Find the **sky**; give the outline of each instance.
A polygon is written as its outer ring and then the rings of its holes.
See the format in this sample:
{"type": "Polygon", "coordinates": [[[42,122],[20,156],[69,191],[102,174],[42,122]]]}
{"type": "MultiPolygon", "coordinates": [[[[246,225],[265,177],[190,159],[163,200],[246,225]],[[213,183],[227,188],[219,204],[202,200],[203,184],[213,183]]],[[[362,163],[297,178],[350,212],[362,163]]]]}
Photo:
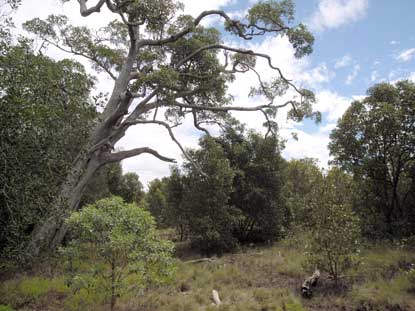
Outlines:
{"type": "MultiPolygon", "coordinates": [[[[244,47],[269,54],[273,60],[273,64],[279,67],[287,78],[291,79],[298,86],[310,89],[315,92],[317,99],[315,109],[322,113],[323,121],[317,125],[312,121],[308,120],[298,123],[287,121],[286,111],[279,111],[277,118],[282,138],[286,139],[286,145],[283,154],[286,159],[309,157],[318,159],[320,167],[326,168],[330,158],[328,148],[330,131],[335,127],[337,121],[352,102],[364,97],[368,88],[379,82],[394,82],[401,79],[415,79],[415,20],[412,15],[415,10],[415,0],[294,0],[296,11],[296,22],[305,23],[315,36],[314,50],[312,54],[301,59],[296,59],[292,48],[286,38],[263,38],[247,43],[244,47]],[[292,133],[297,133],[298,140],[292,139],[292,133]]],[[[51,14],[66,14],[74,24],[83,24],[93,27],[99,27],[113,18],[109,12],[104,11],[86,18],[80,16],[77,1],[73,0],[63,5],[59,0],[23,0],[23,4],[14,17],[17,27],[24,21],[36,17],[44,18],[51,14]]],[[[130,128],[125,137],[118,143],[117,147],[125,150],[137,147],[147,146],[157,149],[163,155],[176,158],[180,164],[182,157],[180,150],[171,140],[166,130],[157,126],[147,126],[130,128]]],[[[234,18],[243,17],[256,0],[212,0],[206,1],[184,0],[185,12],[196,16],[203,10],[222,9],[234,18]]],[[[169,165],[149,155],[145,155],[124,160],[122,164],[125,172],[130,171],[137,173],[145,186],[153,179],[169,175],[169,165]]],[[[248,98],[248,91],[254,77],[248,74],[239,76],[229,88],[229,93],[235,97],[235,105],[251,106],[263,103],[260,98],[248,98]]],[[[184,147],[196,148],[201,133],[194,129],[189,119],[181,126],[173,130],[184,147]]],[[[260,113],[241,112],[233,114],[251,128],[263,131],[262,125],[264,121],[260,113]]],[[[100,75],[96,92],[101,91],[110,92],[112,83],[107,77],[100,75]]],[[[259,61],[258,68],[266,78],[271,78],[275,73],[267,67],[265,63],[259,61]]],[[[227,45],[242,46],[241,42],[228,35],[224,35],[224,40],[227,45]]],[[[221,26],[221,21],[217,19],[209,19],[203,23],[207,26],[221,26]]],[[[70,56],[57,51],[49,50],[50,56],[59,59],[70,56]]]]}

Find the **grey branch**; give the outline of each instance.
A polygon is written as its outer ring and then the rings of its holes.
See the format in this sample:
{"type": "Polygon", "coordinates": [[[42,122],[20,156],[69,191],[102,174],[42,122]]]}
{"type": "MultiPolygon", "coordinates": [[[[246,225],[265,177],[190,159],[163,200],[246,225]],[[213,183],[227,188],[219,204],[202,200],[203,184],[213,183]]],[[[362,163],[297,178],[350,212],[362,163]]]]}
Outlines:
{"type": "Polygon", "coordinates": [[[155,150],[148,147],[140,147],[142,148],[137,148],[125,151],[121,151],[116,153],[106,154],[108,155],[104,156],[103,161],[105,163],[118,162],[127,158],[133,157],[141,154],[146,153],[150,154],[163,161],[167,162],[176,163],[175,159],[166,157],[161,155],[156,151],[155,150]]]}
{"type": "Polygon", "coordinates": [[[83,17],[86,17],[96,12],[100,12],[101,7],[105,4],[106,0],[101,0],[94,6],[88,9],[86,5],[86,1],[88,0],[78,0],[78,1],[80,5],[80,12],[83,17]]]}
{"type": "Polygon", "coordinates": [[[230,106],[215,107],[213,106],[204,106],[193,104],[186,104],[175,101],[174,106],[185,108],[202,110],[227,112],[232,111],[259,111],[272,107],[277,108],[281,108],[285,107],[289,105],[294,105],[294,101],[288,101],[282,104],[278,105],[261,105],[252,107],[230,106]]]}
{"type": "Polygon", "coordinates": [[[201,125],[200,127],[200,122],[198,122],[197,115],[196,109],[195,111],[193,108],[192,113],[193,117],[193,121],[195,128],[196,128],[201,131],[203,131],[206,135],[211,136],[208,130],[204,128],[201,125]]]}

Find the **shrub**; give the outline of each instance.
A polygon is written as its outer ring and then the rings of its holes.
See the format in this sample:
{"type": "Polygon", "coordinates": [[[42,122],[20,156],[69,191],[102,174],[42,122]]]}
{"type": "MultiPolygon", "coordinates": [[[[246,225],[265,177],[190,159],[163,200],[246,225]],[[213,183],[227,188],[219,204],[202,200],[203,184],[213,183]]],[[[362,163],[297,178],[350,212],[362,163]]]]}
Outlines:
{"type": "Polygon", "coordinates": [[[66,256],[70,287],[78,294],[85,297],[79,297],[79,303],[88,302],[88,294],[95,295],[97,300],[110,298],[111,310],[114,310],[117,298],[130,292],[136,292],[154,284],[158,284],[168,280],[172,273],[172,243],[160,240],[156,235],[155,222],[148,212],[134,204],[126,204],[119,196],[101,200],[92,205],[85,207],[82,211],[73,213],[68,221],[73,239],[63,252],[66,256]],[[85,264],[85,260],[95,261],[93,265],[85,264]]]}
{"type": "Polygon", "coordinates": [[[359,242],[360,233],[358,217],[353,213],[350,200],[348,196],[351,191],[351,178],[337,169],[332,169],[319,186],[315,195],[312,218],[313,223],[312,232],[312,236],[307,248],[307,252],[309,264],[313,265],[324,271],[329,272],[333,278],[337,286],[339,277],[345,270],[351,266],[355,259],[355,255],[359,253],[359,242]]]}

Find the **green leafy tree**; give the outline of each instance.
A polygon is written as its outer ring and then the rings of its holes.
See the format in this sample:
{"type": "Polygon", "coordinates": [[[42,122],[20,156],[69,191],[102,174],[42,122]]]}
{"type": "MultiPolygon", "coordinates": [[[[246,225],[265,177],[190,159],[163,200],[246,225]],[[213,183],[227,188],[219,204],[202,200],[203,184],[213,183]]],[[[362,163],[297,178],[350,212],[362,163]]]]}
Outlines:
{"type": "Polygon", "coordinates": [[[168,177],[165,190],[166,190],[166,195],[167,205],[165,211],[164,209],[163,217],[165,224],[175,228],[179,236],[179,240],[184,241],[188,234],[189,230],[189,219],[190,211],[184,203],[185,187],[185,177],[181,171],[179,167],[172,167],[170,176],[168,177]]]}
{"type": "Polygon", "coordinates": [[[206,135],[200,142],[200,149],[192,152],[192,161],[186,161],[182,171],[178,168],[173,168],[171,175],[167,180],[165,191],[167,200],[166,210],[168,214],[166,218],[170,224],[176,228],[182,239],[188,234],[194,245],[203,246],[202,250],[206,252],[213,251],[220,252],[232,249],[240,243],[272,241],[282,236],[284,227],[287,220],[287,213],[282,194],[282,185],[283,161],[280,154],[281,145],[276,135],[264,136],[252,131],[246,133],[244,127],[233,120],[231,125],[226,126],[221,136],[216,138],[206,135]],[[200,167],[196,168],[193,163],[197,163],[200,167]],[[214,185],[215,180],[218,184],[214,185]]]}
{"type": "Polygon", "coordinates": [[[281,146],[277,135],[263,136],[252,131],[245,133],[243,126],[233,126],[227,128],[217,140],[224,150],[225,156],[230,162],[230,166],[234,170],[233,187],[228,203],[239,212],[238,224],[233,234],[241,243],[248,242],[263,242],[278,239],[282,234],[283,226],[286,222],[286,213],[284,201],[282,195],[282,158],[280,154],[281,146]]]}
{"type": "Polygon", "coordinates": [[[353,174],[356,180],[360,185],[360,195],[355,208],[365,220],[365,235],[373,237],[390,237],[414,234],[415,222],[414,204],[415,200],[414,191],[414,177],[415,157],[413,152],[415,144],[415,84],[409,81],[400,81],[393,85],[385,83],[378,84],[368,90],[368,96],[362,100],[354,102],[339,121],[337,126],[331,135],[330,151],[334,158],[334,162],[353,174]]]}
{"type": "Polygon", "coordinates": [[[222,147],[211,138],[207,136],[200,140],[201,149],[192,152],[192,157],[194,161],[200,165],[200,170],[190,163],[185,163],[186,176],[184,180],[185,186],[184,203],[184,210],[188,212],[189,236],[193,246],[198,249],[207,254],[216,253],[220,254],[225,251],[231,250],[237,246],[237,240],[232,233],[235,228],[237,213],[236,209],[229,205],[229,198],[232,188],[234,172],[230,165],[229,160],[226,158],[222,147]],[[203,174],[199,173],[201,168],[203,174]]]}
{"type": "Polygon", "coordinates": [[[270,0],[256,3],[247,11],[247,15],[240,20],[233,19],[223,11],[217,10],[205,11],[195,18],[180,13],[181,5],[173,0],[125,0],[94,1],[78,0],[81,14],[85,17],[98,13],[104,6],[119,19],[96,31],[92,31],[86,27],[71,26],[65,16],[49,16],[46,20],[34,19],[25,24],[25,28],[49,45],[90,60],[96,69],[109,75],[114,81],[114,87],[104,107],[102,114],[89,134],[88,145],[77,159],[63,184],[60,194],[55,201],[56,211],[45,220],[41,228],[35,232],[27,251],[35,257],[43,249],[54,249],[67,229],[63,221],[79,204],[83,190],[97,169],[103,165],[146,153],[172,163],[173,159],[161,155],[155,150],[144,146],[123,151],[114,151],[113,147],[124,135],[131,126],[154,124],[162,126],[186,154],[170,128],[180,124],[186,116],[193,117],[195,128],[203,130],[202,124],[223,121],[232,110],[245,111],[262,111],[268,120],[267,125],[273,126],[277,110],[282,107],[290,107],[289,117],[297,121],[307,117],[320,117],[313,111],[311,106],[315,99],[310,91],[295,87],[273,63],[270,56],[247,49],[225,45],[218,29],[203,27],[202,23],[206,18],[217,16],[225,22],[224,31],[242,40],[251,40],[266,34],[288,38],[294,49],[296,58],[311,53],[314,39],[303,24],[293,25],[294,15],[294,6],[291,0],[276,1],[270,0]],[[254,70],[259,78],[253,85],[251,96],[264,98],[265,104],[254,107],[239,107],[232,105],[232,99],[227,94],[228,85],[235,76],[254,70]],[[269,80],[261,79],[261,73],[255,69],[256,59],[264,59],[275,72],[275,77],[269,80]],[[287,93],[289,89],[294,91],[294,97],[284,103],[277,103],[275,99],[287,93]],[[226,52],[226,62],[220,62],[222,52],[226,52]]]}
{"type": "Polygon", "coordinates": [[[92,122],[96,116],[95,107],[87,97],[94,83],[93,79],[86,73],[82,65],[71,60],[62,60],[57,62],[45,56],[34,54],[30,47],[31,41],[22,41],[15,46],[9,46],[0,53],[0,176],[0,256],[13,257],[22,255],[22,247],[33,229],[44,217],[52,212],[50,203],[65,180],[72,164],[87,141],[92,122]]]}
{"type": "Polygon", "coordinates": [[[151,213],[156,219],[159,226],[164,226],[166,222],[165,216],[165,212],[167,207],[166,191],[165,186],[166,188],[166,179],[155,179],[150,182],[148,191],[145,197],[148,208],[151,213]]]}
{"type": "Polygon", "coordinates": [[[134,203],[125,203],[120,197],[111,197],[87,206],[82,211],[73,213],[68,220],[72,240],[69,246],[62,250],[67,255],[71,286],[74,290],[79,292],[87,289],[104,293],[110,301],[111,310],[115,310],[117,298],[132,292],[137,292],[146,288],[150,285],[159,284],[170,279],[172,275],[172,243],[158,239],[154,221],[149,213],[134,203]],[[85,264],[86,260],[91,262],[90,266],[85,264]]]}
{"type": "Polygon", "coordinates": [[[288,212],[288,225],[294,230],[300,230],[310,228],[310,221],[313,211],[311,202],[313,201],[316,187],[322,183],[323,175],[315,159],[305,158],[303,159],[294,159],[286,162],[284,169],[284,182],[283,193],[288,212]]]}
{"type": "Polygon", "coordinates": [[[352,210],[352,201],[350,195],[354,190],[354,186],[352,178],[337,168],[333,168],[315,188],[313,194],[311,219],[312,223],[310,240],[307,246],[307,255],[311,265],[329,273],[333,278],[337,287],[339,278],[344,271],[351,267],[359,251],[360,228],[359,219],[352,210]]]}
{"type": "Polygon", "coordinates": [[[122,197],[126,202],[131,203],[139,203],[144,197],[144,191],[143,186],[139,179],[139,177],[136,173],[130,172],[123,175],[120,187],[119,192],[114,194],[122,197]]]}
{"type": "Polygon", "coordinates": [[[110,197],[114,195],[122,197],[126,202],[139,204],[144,196],[143,186],[139,179],[139,176],[135,173],[129,173],[123,174],[122,167],[120,162],[116,162],[102,167],[95,173],[92,179],[88,184],[84,192],[80,205],[81,207],[87,204],[91,204],[101,199],[110,197]]]}

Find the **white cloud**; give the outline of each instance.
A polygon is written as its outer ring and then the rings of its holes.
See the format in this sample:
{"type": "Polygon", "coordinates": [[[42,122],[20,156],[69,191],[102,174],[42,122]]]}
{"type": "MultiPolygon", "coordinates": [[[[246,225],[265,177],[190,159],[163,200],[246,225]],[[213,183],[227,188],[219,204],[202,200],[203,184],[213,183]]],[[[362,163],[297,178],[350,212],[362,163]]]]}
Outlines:
{"type": "Polygon", "coordinates": [[[247,16],[248,10],[249,9],[246,9],[242,10],[232,11],[228,13],[229,17],[231,17],[233,19],[241,19],[245,18],[246,14],[247,16]]]}
{"type": "Polygon", "coordinates": [[[325,117],[323,121],[327,121],[326,125],[321,125],[316,132],[308,133],[295,127],[291,128],[283,129],[280,132],[281,136],[287,139],[286,146],[283,152],[284,157],[289,159],[296,158],[302,158],[306,157],[315,158],[319,161],[319,165],[325,168],[328,168],[328,162],[330,159],[328,147],[330,140],[329,136],[331,132],[336,126],[338,120],[348,108],[353,100],[359,100],[365,97],[363,96],[353,96],[350,98],[341,96],[334,92],[326,91],[327,90],[316,93],[317,102],[315,109],[321,111],[325,117]],[[298,137],[298,141],[291,137],[292,132],[296,133],[298,137]]]}
{"type": "Polygon", "coordinates": [[[344,67],[346,67],[352,64],[353,59],[352,58],[350,55],[346,55],[336,60],[334,67],[336,69],[344,67]]]}
{"type": "Polygon", "coordinates": [[[336,123],[329,123],[325,125],[320,127],[319,132],[322,133],[329,133],[336,127],[336,123]]]}
{"type": "Polygon", "coordinates": [[[346,80],[346,84],[350,85],[357,76],[360,70],[360,65],[356,64],[353,68],[353,71],[347,76],[346,80]]]}
{"type": "Polygon", "coordinates": [[[415,83],[415,72],[412,72],[408,74],[400,75],[396,72],[392,72],[388,75],[390,76],[389,83],[394,84],[398,82],[398,81],[405,80],[409,80],[415,83]]]}
{"type": "Polygon", "coordinates": [[[395,45],[399,44],[399,42],[394,40],[393,40],[388,43],[391,45],[395,45]]]}
{"type": "Polygon", "coordinates": [[[199,15],[202,11],[216,9],[229,5],[235,2],[235,0],[213,0],[205,1],[185,0],[181,0],[185,7],[185,12],[190,15],[195,16],[199,15]]]}
{"type": "Polygon", "coordinates": [[[368,8],[368,0],[320,0],[317,10],[311,17],[308,23],[312,30],[320,32],[328,29],[337,28],[341,26],[355,22],[362,18],[366,16],[368,8]]]}
{"type": "Polygon", "coordinates": [[[403,51],[398,55],[396,57],[397,60],[405,62],[409,61],[414,58],[415,58],[415,48],[411,48],[403,51]]]}
{"type": "Polygon", "coordinates": [[[301,75],[300,80],[310,87],[316,88],[320,85],[319,84],[328,82],[334,78],[335,77],[335,73],[327,68],[327,66],[324,62],[315,67],[306,71],[301,75]]]}
{"type": "Polygon", "coordinates": [[[379,76],[379,74],[377,70],[373,70],[375,71],[372,71],[371,76],[371,81],[373,82],[377,80],[379,76]]]}
{"type": "Polygon", "coordinates": [[[326,168],[328,166],[329,156],[328,144],[330,140],[327,133],[316,133],[310,134],[300,130],[296,130],[289,133],[282,131],[282,135],[286,137],[292,132],[297,133],[298,141],[292,138],[288,138],[286,143],[286,147],[283,151],[283,156],[288,159],[309,157],[307,158],[314,158],[318,160],[320,165],[321,166],[326,168]]]}
{"type": "Polygon", "coordinates": [[[317,99],[317,103],[315,109],[323,113],[327,113],[327,122],[336,122],[343,114],[350,105],[352,101],[352,98],[343,97],[334,92],[324,90],[316,94],[317,99]]]}

